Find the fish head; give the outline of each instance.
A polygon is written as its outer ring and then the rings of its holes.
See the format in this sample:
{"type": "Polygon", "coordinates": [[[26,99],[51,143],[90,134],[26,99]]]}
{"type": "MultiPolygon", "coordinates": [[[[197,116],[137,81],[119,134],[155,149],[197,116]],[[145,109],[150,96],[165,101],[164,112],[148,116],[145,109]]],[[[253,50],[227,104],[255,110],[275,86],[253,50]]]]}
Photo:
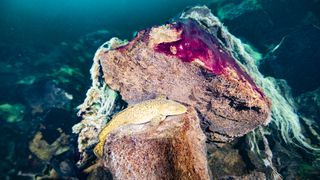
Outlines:
{"type": "Polygon", "coordinates": [[[177,115],[185,113],[187,111],[187,107],[182,104],[171,100],[167,100],[167,102],[162,104],[161,110],[163,111],[163,114],[170,115],[177,115]]]}

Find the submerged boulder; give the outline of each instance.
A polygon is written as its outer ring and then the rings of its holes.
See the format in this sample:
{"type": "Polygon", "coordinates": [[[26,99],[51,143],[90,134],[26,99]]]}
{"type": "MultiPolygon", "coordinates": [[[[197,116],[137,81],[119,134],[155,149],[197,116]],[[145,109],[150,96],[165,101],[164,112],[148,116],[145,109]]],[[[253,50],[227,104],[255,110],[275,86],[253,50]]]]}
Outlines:
{"type": "Polygon", "coordinates": [[[154,126],[150,124],[124,126],[114,131],[107,137],[104,150],[104,155],[102,159],[103,165],[111,171],[114,179],[209,179],[209,174],[206,153],[205,136],[201,130],[199,121],[197,114],[193,108],[189,108],[186,113],[178,116],[167,117],[161,124],[154,126]]]}
{"type": "MultiPolygon", "coordinates": [[[[211,171],[208,165],[206,151],[206,142],[216,147],[244,135],[258,127],[269,123],[270,117],[270,101],[240,64],[246,62],[247,55],[242,50],[241,54],[233,53],[242,49],[238,41],[230,41],[231,35],[223,34],[220,24],[213,24],[218,22],[207,7],[195,7],[182,13],[180,18],[170,23],[140,31],[132,41],[128,42],[113,38],[101,46],[96,53],[91,71],[92,85],[83,104],[79,106],[79,114],[83,116],[83,121],[73,127],[74,132],[79,134],[79,149],[83,159],[88,159],[84,152],[88,152],[94,148],[82,142],[94,142],[98,143],[94,151],[98,158],[98,163],[116,179],[190,179],[209,179],[211,171]],[[159,108],[153,109],[132,109],[137,104],[146,102],[157,97],[165,97],[169,100],[182,104],[189,109],[185,114],[159,114],[163,117],[169,115],[158,125],[145,120],[145,114],[157,114],[159,108]],[[115,112],[114,108],[117,104],[115,96],[121,98],[129,106],[124,110],[115,112]],[[128,109],[132,111],[129,116],[120,118],[122,123],[116,122],[128,109]],[[87,129],[93,130],[88,134],[87,129]]],[[[212,171],[214,177],[225,175],[243,175],[247,172],[230,172],[224,171],[212,171]]],[[[244,171],[245,166],[239,157],[234,165],[226,168],[241,167],[239,171],[244,171]]],[[[85,169],[86,173],[94,169],[93,174],[102,169],[94,165],[85,169]]],[[[240,153],[234,152],[230,157],[238,157],[240,153]]],[[[217,154],[211,161],[215,161],[221,155],[217,154]]],[[[248,73],[255,75],[257,68],[248,73]]],[[[216,165],[229,163],[222,160],[216,165]]]]}
{"type": "Polygon", "coordinates": [[[235,59],[225,50],[217,36],[208,32],[203,25],[196,21],[189,19],[181,19],[171,23],[140,31],[134,39],[126,45],[110,50],[101,50],[95,56],[100,60],[106,84],[112,89],[119,92],[125,102],[132,104],[161,95],[165,96],[172,100],[195,107],[201,119],[201,126],[210,141],[223,142],[229,141],[236,137],[242,136],[260,125],[267,123],[270,112],[270,103],[260,89],[243,69],[237,64],[235,59]]]}

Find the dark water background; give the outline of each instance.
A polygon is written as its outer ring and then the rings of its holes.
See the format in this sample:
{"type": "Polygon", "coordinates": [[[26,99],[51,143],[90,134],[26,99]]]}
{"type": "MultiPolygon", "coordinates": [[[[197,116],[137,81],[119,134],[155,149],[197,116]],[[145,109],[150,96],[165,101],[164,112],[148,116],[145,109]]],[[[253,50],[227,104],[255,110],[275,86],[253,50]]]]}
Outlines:
{"type": "MultiPolygon", "coordinates": [[[[40,175],[46,165],[54,167],[62,159],[69,159],[71,168],[77,158],[76,145],[76,138],[71,133],[71,127],[80,120],[76,115],[76,107],[83,101],[86,91],[90,85],[89,71],[95,50],[104,42],[115,36],[126,39],[130,39],[135,31],[163,23],[179,14],[185,7],[193,5],[207,5],[224,23],[232,33],[257,49],[263,56],[260,67],[261,71],[266,75],[286,80],[292,89],[293,99],[296,103],[297,112],[302,116],[313,120],[312,125],[319,135],[320,99],[320,15],[320,3],[316,0],[301,1],[297,0],[235,0],[229,1],[223,0],[96,0],[1,0],[0,5],[0,135],[0,179],[8,178],[15,179],[29,179],[27,173],[40,175]],[[46,162],[41,161],[31,154],[28,147],[29,143],[37,132],[41,132],[47,142],[52,143],[64,132],[69,135],[69,151],[46,162]]],[[[319,177],[320,161],[314,162],[313,156],[302,158],[300,154],[304,167],[298,167],[301,176],[309,178],[319,177]]],[[[319,145],[319,136],[315,135],[306,128],[305,132],[313,145],[319,145]]],[[[292,173],[289,165],[282,169],[282,173],[289,177],[292,173]]],[[[302,121],[302,126],[307,124],[302,121]]]]}
{"type": "Polygon", "coordinates": [[[200,4],[206,4],[204,0],[199,1],[189,0],[163,0],[159,1],[137,0],[133,1],[127,0],[97,0],[93,1],[87,0],[49,0],[45,1],[37,0],[5,0],[1,2],[1,26],[0,31],[3,43],[19,43],[23,44],[27,43],[37,44],[50,43],[57,43],[68,40],[75,40],[88,33],[102,29],[106,29],[125,37],[131,36],[132,32],[157,24],[160,24],[176,15],[183,10],[186,6],[200,4]]]}

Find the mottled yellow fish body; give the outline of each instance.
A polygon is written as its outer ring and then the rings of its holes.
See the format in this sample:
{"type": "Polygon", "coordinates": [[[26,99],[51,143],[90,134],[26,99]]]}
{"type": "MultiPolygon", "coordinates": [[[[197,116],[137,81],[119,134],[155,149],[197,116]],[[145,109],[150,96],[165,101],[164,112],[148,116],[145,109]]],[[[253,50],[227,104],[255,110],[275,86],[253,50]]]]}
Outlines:
{"type": "Polygon", "coordinates": [[[162,121],[167,117],[165,116],[184,114],[188,109],[183,105],[177,102],[167,99],[163,97],[159,97],[151,100],[144,101],[140,103],[130,106],[116,115],[107,125],[103,128],[98,137],[99,138],[99,142],[94,149],[94,152],[97,157],[102,157],[103,153],[104,143],[106,138],[112,130],[116,129],[124,125],[135,124],[140,124],[147,123],[155,119],[162,121]]]}

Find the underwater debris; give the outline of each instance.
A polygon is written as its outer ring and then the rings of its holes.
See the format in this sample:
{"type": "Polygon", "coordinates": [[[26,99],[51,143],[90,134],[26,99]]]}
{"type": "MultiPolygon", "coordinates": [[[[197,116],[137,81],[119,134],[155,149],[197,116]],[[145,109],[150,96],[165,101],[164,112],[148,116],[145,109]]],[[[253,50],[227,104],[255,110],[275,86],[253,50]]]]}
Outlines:
{"type": "Polygon", "coordinates": [[[34,76],[29,76],[25,77],[17,82],[17,84],[22,84],[29,85],[33,84],[36,80],[36,77],[34,76]]]}
{"type": "Polygon", "coordinates": [[[61,83],[71,83],[69,82],[73,79],[70,77],[76,78],[74,77],[83,78],[83,75],[81,73],[79,68],[73,68],[65,65],[60,67],[52,73],[47,76],[49,76],[53,77],[59,81],[61,83]]]}
{"type": "Polygon", "coordinates": [[[25,111],[25,107],[21,104],[11,104],[5,103],[0,105],[0,117],[3,121],[4,120],[9,123],[19,122],[19,121],[23,120],[24,113],[25,111]]]}
{"type": "Polygon", "coordinates": [[[61,133],[60,137],[55,140],[52,144],[49,144],[44,140],[41,132],[37,132],[34,137],[32,141],[29,144],[29,150],[36,156],[40,159],[44,161],[49,161],[53,156],[61,154],[69,150],[69,146],[68,141],[69,136],[64,133],[61,133]]]}
{"type": "Polygon", "coordinates": [[[215,146],[214,150],[210,150],[211,154],[208,154],[208,159],[210,170],[211,168],[212,175],[214,178],[218,178],[230,175],[239,176],[244,175],[244,172],[246,172],[246,165],[244,161],[240,155],[238,150],[231,148],[229,144],[228,144],[220,148],[216,148],[215,146]]]}
{"type": "Polygon", "coordinates": [[[41,80],[33,84],[24,91],[25,98],[31,109],[31,111],[33,115],[39,113],[45,113],[52,108],[69,109],[70,103],[73,98],[73,96],[64,90],[57,86],[57,85],[54,81],[48,80],[41,80]]]}
{"type": "MultiPolygon", "coordinates": [[[[77,122],[72,116],[70,112],[66,110],[53,108],[42,117],[41,118],[41,124],[38,124],[38,128],[33,137],[29,142],[29,146],[27,147],[31,153],[28,153],[29,155],[28,161],[32,161],[32,167],[36,164],[42,163],[42,168],[36,171],[25,170],[22,172],[34,173],[44,178],[48,175],[50,170],[54,170],[54,173],[60,178],[64,178],[79,177],[79,172],[76,163],[77,152],[75,150],[76,145],[76,141],[71,134],[71,128],[73,124],[77,122]]],[[[38,180],[41,178],[37,176],[38,180]]]]}

